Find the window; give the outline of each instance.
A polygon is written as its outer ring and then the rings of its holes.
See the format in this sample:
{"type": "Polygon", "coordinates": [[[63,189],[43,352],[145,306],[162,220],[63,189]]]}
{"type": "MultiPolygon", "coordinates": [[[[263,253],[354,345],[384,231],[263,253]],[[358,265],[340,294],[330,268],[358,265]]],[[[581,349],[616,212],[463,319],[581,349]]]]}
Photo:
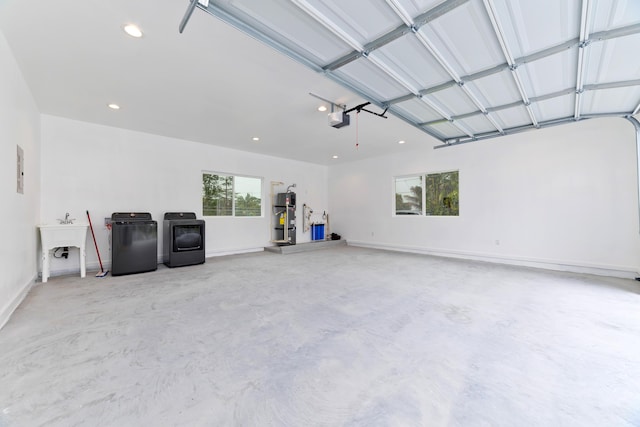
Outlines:
{"type": "Polygon", "coordinates": [[[396,178],[395,187],[396,215],[420,215],[424,212],[422,208],[423,204],[422,184],[423,176],[412,176],[410,177],[406,177],[396,178]]]}
{"type": "Polygon", "coordinates": [[[395,215],[459,216],[459,171],[454,171],[447,172],[395,178],[395,215]]]}
{"type": "Polygon", "coordinates": [[[235,216],[261,216],[261,198],[262,180],[258,178],[245,177],[235,176],[235,191],[234,195],[235,199],[235,216]]]}
{"type": "Polygon", "coordinates": [[[425,205],[426,215],[447,216],[459,216],[459,194],[458,171],[451,172],[446,172],[426,175],[425,184],[426,182],[426,201],[425,205]]]}
{"type": "Polygon", "coordinates": [[[262,216],[262,210],[261,198],[262,190],[262,178],[238,176],[214,173],[203,173],[202,178],[203,187],[202,192],[202,196],[203,216],[234,216],[238,217],[257,216],[262,216]]]}

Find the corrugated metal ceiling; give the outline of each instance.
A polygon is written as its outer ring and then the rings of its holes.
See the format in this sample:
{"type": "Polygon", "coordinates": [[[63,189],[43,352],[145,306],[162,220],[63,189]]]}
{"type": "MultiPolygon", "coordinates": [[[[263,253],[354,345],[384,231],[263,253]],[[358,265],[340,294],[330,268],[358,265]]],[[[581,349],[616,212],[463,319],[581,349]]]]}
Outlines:
{"type": "Polygon", "coordinates": [[[393,0],[209,0],[200,0],[198,7],[242,30],[341,84],[374,104],[449,145],[467,142],[599,116],[627,116],[637,114],[640,105],[640,1],[628,0],[393,0]]]}

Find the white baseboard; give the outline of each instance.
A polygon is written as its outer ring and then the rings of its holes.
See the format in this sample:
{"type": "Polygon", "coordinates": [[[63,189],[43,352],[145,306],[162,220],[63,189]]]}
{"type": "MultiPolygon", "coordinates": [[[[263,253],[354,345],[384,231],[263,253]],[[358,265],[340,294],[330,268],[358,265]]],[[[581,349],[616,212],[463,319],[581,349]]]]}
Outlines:
{"type": "Polygon", "coordinates": [[[429,255],[471,260],[510,265],[530,267],[558,271],[562,271],[628,279],[632,279],[639,276],[637,268],[624,266],[597,265],[586,263],[562,261],[563,260],[550,260],[501,255],[476,253],[463,251],[456,251],[410,246],[379,243],[375,243],[364,241],[356,241],[349,239],[347,245],[369,248],[429,255]]]}
{"type": "MultiPolygon", "coordinates": [[[[260,247],[256,248],[246,248],[230,249],[205,253],[206,258],[230,255],[243,254],[247,253],[260,252],[264,251],[264,247],[260,247]]],[[[80,275],[80,265],[70,268],[51,270],[50,273],[50,277],[62,276],[65,275],[80,275]]],[[[86,263],[87,276],[92,272],[96,272],[100,271],[100,265],[98,260],[86,263]]],[[[106,271],[111,269],[111,263],[103,260],[102,264],[105,271],[106,271]]],[[[164,263],[164,255],[158,255],[157,260],[157,264],[159,265],[164,263]]],[[[39,278],[41,278],[41,272],[39,272],[39,278]]]]}
{"type": "Polygon", "coordinates": [[[251,248],[233,249],[220,251],[208,252],[206,254],[206,258],[222,256],[231,255],[250,253],[259,252],[263,252],[265,247],[259,247],[257,248],[251,248]]]}
{"type": "MultiPolygon", "coordinates": [[[[472,260],[502,264],[528,267],[559,271],[566,271],[570,272],[631,279],[640,276],[637,268],[622,266],[598,265],[584,263],[510,256],[438,249],[404,245],[397,245],[354,240],[348,239],[347,245],[352,246],[429,255],[472,260]]],[[[206,258],[258,252],[264,251],[264,247],[256,248],[243,248],[206,252],[206,258]]],[[[74,268],[51,271],[51,277],[63,275],[79,274],[79,267],[74,268]]],[[[95,261],[86,264],[87,272],[100,271],[99,263],[95,261]]],[[[104,270],[110,270],[110,262],[103,262],[104,270]]],[[[163,264],[163,256],[158,256],[158,264],[163,264]]],[[[1,325],[2,317],[0,318],[1,325]]]]}
{"type": "Polygon", "coordinates": [[[31,280],[24,285],[15,296],[15,297],[8,302],[0,311],[0,330],[8,322],[10,318],[13,313],[26,297],[32,287],[35,283],[37,276],[34,276],[31,280]]]}

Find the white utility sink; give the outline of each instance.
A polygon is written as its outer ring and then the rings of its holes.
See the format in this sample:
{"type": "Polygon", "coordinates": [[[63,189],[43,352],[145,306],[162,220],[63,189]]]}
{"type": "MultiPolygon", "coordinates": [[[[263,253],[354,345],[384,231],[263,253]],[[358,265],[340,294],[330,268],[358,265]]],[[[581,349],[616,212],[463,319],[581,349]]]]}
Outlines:
{"type": "Polygon", "coordinates": [[[47,282],[49,276],[50,260],[50,250],[60,247],[78,247],[80,251],[80,263],[81,277],[85,278],[86,272],[85,264],[86,252],[85,247],[87,230],[90,224],[78,223],[76,224],[45,224],[39,225],[42,245],[43,266],[42,277],[42,282],[47,282]]]}

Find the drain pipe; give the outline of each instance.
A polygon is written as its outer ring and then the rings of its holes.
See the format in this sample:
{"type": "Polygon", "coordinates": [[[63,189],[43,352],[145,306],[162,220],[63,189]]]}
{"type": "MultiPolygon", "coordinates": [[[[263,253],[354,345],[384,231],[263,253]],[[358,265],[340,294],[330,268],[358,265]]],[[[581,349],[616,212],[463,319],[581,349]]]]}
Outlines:
{"type": "MultiPolygon", "coordinates": [[[[624,117],[631,122],[634,126],[636,131],[636,143],[637,165],[637,172],[638,194],[638,206],[639,218],[640,216],[640,122],[636,118],[631,115],[624,117]]],[[[640,277],[635,277],[635,281],[640,281],[640,277]]],[[[639,221],[640,224],[640,218],[639,221]]]]}
{"type": "MultiPolygon", "coordinates": [[[[640,122],[633,116],[630,115],[625,117],[628,120],[634,125],[636,132],[636,143],[637,165],[638,201],[638,206],[639,218],[640,216],[640,122]]],[[[639,227],[640,225],[640,218],[639,220],[639,227]]],[[[640,227],[639,230],[640,233],[640,227]]]]}

